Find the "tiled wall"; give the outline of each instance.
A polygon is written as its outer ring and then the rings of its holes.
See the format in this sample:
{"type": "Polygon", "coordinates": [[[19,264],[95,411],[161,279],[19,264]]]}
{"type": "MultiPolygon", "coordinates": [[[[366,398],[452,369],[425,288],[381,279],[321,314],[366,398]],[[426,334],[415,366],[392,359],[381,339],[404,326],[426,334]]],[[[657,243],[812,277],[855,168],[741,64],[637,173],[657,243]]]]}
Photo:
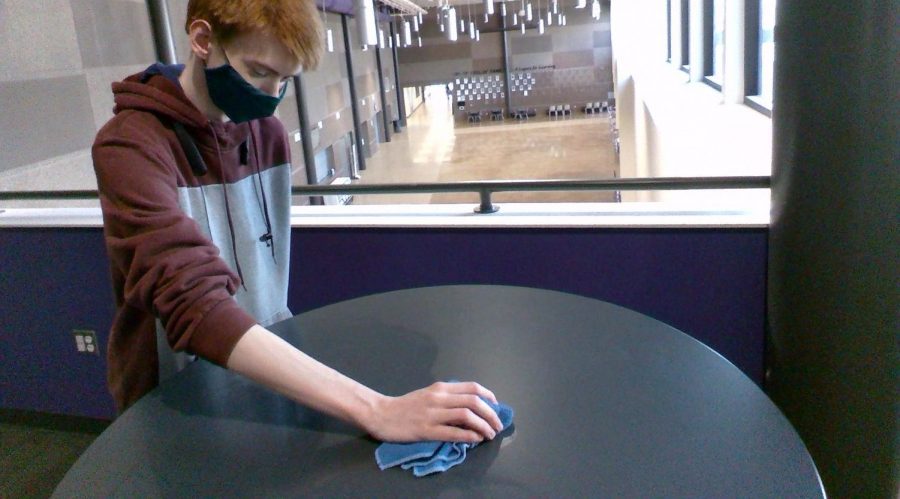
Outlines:
{"type": "MultiPolygon", "coordinates": [[[[612,62],[608,1],[598,22],[591,17],[589,8],[575,9],[570,5],[563,7],[568,19],[566,26],[559,26],[556,18],[541,36],[536,29],[527,29],[525,35],[517,30],[508,32],[510,67],[512,74],[529,74],[535,81],[531,88],[516,89],[511,92],[511,106],[544,108],[557,104],[583,105],[588,101],[607,100],[612,89],[612,62]]],[[[456,42],[449,42],[436,24],[435,9],[430,10],[421,29],[423,47],[414,46],[400,49],[401,77],[403,86],[453,82],[457,79],[477,75],[502,75],[502,35],[497,31],[499,26],[499,6],[485,25],[481,5],[473,5],[471,17],[482,30],[479,41],[471,41],[467,33],[460,33],[456,42]]],[[[469,107],[500,107],[505,103],[497,94],[493,99],[480,98],[474,106],[469,102],[469,107]]],[[[458,14],[468,19],[468,7],[458,7],[458,14]]],[[[511,23],[513,8],[511,2],[506,22],[511,23]]]]}
{"type": "Polygon", "coordinates": [[[156,59],[146,3],[139,0],[5,0],[0,3],[0,158],[0,190],[87,189],[96,188],[89,150],[97,131],[112,115],[113,99],[109,84],[144,68],[156,59]]]}
{"type": "MultiPolygon", "coordinates": [[[[109,84],[145,68],[157,59],[146,1],[134,0],[0,0],[0,104],[0,190],[59,190],[96,188],[89,148],[99,128],[112,116],[113,99],[109,84]]],[[[313,149],[317,154],[336,143],[345,148],[353,126],[340,14],[328,13],[327,26],[333,30],[334,52],[324,54],[318,69],[303,73],[313,149]]],[[[353,41],[352,53],[358,97],[362,102],[360,113],[367,155],[376,153],[378,140],[375,129],[384,127],[377,113],[382,110],[374,49],[363,50],[353,41]]],[[[291,138],[294,184],[307,183],[302,146],[298,139],[299,119],[295,89],[291,84],[277,112],[291,138]]],[[[184,63],[191,53],[184,27],[188,0],[167,0],[177,62],[184,63]]],[[[398,120],[392,51],[388,48],[381,50],[389,121],[398,120]]],[[[351,40],[357,37],[356,21],[353,17],[347,18],[351,40]]],[[[344,151],[333,155],[349,168],[349,156],[344,151]]],[[[389,34],[387,22],[380,25],[389,34]]],[[[96,204],[93,200],[74,204],[96,204]]],[[[56,204],[42,201],[42,206],[56,204]]]]}
{"type": "Polygon", "coordinates": [[[360,125],[364,145],[363,149],[368,157],[377,152],[377,137],[375,133],[375,127],[384,128],[376,123],[377,114],[381,109],[380,95],[378,82],[375,47],[368,47],[363,51],[357,31],[357,19],[348,17],[348,25],[351,42],[356,94],[357,94],[360,125]]]}
{"type": "MultiPolygon", "coordinates": [[[[386,103],[385,108],[388,109],[388,116],[390,123],[399,119],[397,100],[397,86],[394,73],[393,51],[388,45],[381,51],[382,67],[383,75],[385,79],[385,95],[386,103]]],[[[379,27],[383,30],[386,42],[390,35],[390,28],[389,23],[379,23],[379,27]]]]}

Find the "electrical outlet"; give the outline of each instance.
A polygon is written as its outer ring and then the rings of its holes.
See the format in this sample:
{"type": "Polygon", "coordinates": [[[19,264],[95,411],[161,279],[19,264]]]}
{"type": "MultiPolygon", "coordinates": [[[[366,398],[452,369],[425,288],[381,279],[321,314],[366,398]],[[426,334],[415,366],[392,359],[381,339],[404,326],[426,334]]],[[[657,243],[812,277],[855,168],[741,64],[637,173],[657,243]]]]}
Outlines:
{"type": "Polygon", "coordinates": [[[88,354],[99,355],[100,353],[99,344],[97,340],[96,332],[91,330],[73,330],[73,334],[75,338],[76,348],[78,352],[88,354]]]}

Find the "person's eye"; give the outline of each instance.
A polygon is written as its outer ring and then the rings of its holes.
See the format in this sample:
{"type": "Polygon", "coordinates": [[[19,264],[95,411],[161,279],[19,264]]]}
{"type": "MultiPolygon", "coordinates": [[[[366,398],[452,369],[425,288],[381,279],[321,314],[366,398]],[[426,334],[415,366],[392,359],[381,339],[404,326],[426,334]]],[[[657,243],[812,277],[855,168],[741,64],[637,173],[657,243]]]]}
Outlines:
{"type": "Polygon", "coordinates": [[[253,69],[252,72],[253,76],[263,78],[261,77],[266,77],[270,75],[267,71],[259,69],[253,69]]]}

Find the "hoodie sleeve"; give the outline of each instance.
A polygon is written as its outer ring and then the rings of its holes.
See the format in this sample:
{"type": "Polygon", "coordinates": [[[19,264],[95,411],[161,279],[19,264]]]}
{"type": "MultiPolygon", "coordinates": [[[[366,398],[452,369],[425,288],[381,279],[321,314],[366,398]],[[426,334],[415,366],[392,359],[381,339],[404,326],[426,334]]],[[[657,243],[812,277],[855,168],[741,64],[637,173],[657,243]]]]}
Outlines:
{"type": "Polygon", "coordinates": [[[177,181],[179,176],[172,150],[163,139],[144,129],[123,131],[107,130],[98,136],[92,151],[104,220],[105,239],[112,267],[124,277],[123,299],[129,306],[149,312],[160,319],[173,349],[177,351],[186,350],[224,366],[237,341],[257,321],[238,305],[233,296],[240,284],[239,279],[219,256],[219,250],[200,231],[194,220],[184,213],[178,204],[177,181]]]}

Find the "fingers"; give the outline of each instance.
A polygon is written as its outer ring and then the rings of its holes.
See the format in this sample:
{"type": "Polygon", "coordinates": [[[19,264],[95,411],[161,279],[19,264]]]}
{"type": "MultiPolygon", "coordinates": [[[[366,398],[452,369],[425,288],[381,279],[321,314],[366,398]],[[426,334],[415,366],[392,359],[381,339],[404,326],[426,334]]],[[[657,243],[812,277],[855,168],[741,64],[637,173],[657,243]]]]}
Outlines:
{"type": "Polygon", "coordinates": [[[461,427],[476,432],[485,439],[490,440],[496,436],[497,431],[491,427],[491,424],[479,415],[467,408],[463,407],[458,407],[444,410],[442,418],[445,424],[461,427]]]}
{"type": "Polygon", "coordinates": [[[491,431],[491,435],[471,426],[469,427],[477,430],[487,438],[492,439],[496,433],[502,431],[503,427],[498,415],[492,408],[479,397],[475,395],[467,395],[447,394],[444,400],[445,407],[466,409],[481,422],[484,422],[491,431]]]}
{"type": "Polygon", "coordinates": [[[385,397],[376,405],[371,422],[366,427],[370,434],[381,440],[398,442],[428,440],[467,442],[479,442],[485,439],[493,439],[503,428],[499,417],[486,400],[496,403],[496,397],[488,390],[475,382],[453,383],[438,382],[400,397],[385,397]]]}
{"type": "Polygon", "coordinates": [[[433,440],[447,442],[456,442],[479,443],[483,441],[484,437],[477,432],[463,428],[448,426],[443,426],[438,429],[435,432],[433,440]]]}
{"type": "Polygon", "coordinates": [[[469,394],[474,394],[485,398],[496,404],[498,402],[494,394],[486,388],[475,382],[467,382],[449,383],[439,382],[434,384],[446,393],[469,394]]]}

